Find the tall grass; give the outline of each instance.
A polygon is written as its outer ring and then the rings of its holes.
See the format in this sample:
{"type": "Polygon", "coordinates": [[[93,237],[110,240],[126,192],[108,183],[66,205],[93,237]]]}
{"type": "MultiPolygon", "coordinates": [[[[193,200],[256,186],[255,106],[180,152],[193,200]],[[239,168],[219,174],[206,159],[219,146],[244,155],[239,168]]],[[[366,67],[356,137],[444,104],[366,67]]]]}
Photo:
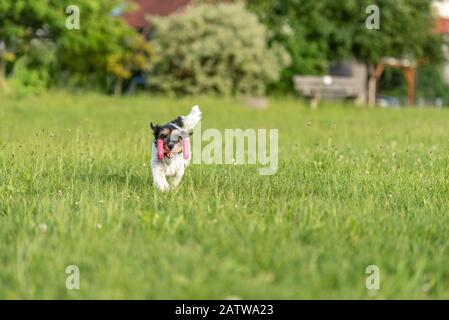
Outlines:
{"type": "Polygon", "coordinates": [[[449,110],[424,109],[386,110],[326,105],[313,112],[294,99],[274,99],[269,109],[258,112],[242,106],[237,100],[205,97],[180,99],[156,97],[111,98],[93,94],[79,95],[56,92],[18,100],[2,97],[0,106],[0,298],[289,298],[449,298],[448,196],[449,192],[449,110]],[[203,112],[202,128],[279,128],[279,170],[275,176],[260,176],[254,165],[191,165],[179,189],[165,195],[153,189],[149,169],[151,135],[149,121],[164,123],[189,111],[192,104],[200,104],[203,112]],[[381,272],[380,290],[372,293],[365,288],[365,267],[376,264],[381,272]],[[80,270],[80,290],[66,290],[67,265],[77,265],[80,270]]]}

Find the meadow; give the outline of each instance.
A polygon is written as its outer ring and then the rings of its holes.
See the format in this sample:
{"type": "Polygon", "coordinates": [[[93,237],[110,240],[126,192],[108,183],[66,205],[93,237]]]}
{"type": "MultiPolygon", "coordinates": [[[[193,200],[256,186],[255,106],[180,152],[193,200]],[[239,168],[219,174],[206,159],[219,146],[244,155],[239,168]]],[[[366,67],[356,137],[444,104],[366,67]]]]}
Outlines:
{"type": "Polygon", "coordinates": [[[20,98],[0,97],[0,298],[51,299],[176,299],[181,298],[326,299],[449,298],[449,126],[449,109],[376,109],[326,104],[313,111],[295,98],[272,99],[268,110],[255,110],[245,107],[238,99],[206,97],[175,98],[144,96],[114,98],[100,95],[51,92],[39,96],[20,98]],[[203,112],[202,128],[279,128],[279,169],[274,176],[260,176],[255,165],[190,165],[178,190],[168,193],[159,193],[153,189],[149,165],[151,137],[149,121],[164,123],[181,114],[187,114],[193,104],[199,104],[203,112]],[[375,264],[380,270],[380,290],[367,291],[365,268],[375,264]],[[80,271],[80,290],[66,289],[67,265],[77,265],[80,271]]]}

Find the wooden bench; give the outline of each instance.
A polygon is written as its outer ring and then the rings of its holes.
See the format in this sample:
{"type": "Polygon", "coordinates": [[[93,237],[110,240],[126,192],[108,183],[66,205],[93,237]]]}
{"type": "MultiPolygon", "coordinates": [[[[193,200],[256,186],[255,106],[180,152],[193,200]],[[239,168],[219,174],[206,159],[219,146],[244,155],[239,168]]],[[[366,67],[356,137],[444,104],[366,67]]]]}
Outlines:
{"type": "Polygon", "coordinates": [[[295,89],[303,96],[310,99],[312,108],[316,108],[320,99],[359,99],[362,95],[360,82],[356,78],[340,76],[296,76],[293,78],[295,89]]]}

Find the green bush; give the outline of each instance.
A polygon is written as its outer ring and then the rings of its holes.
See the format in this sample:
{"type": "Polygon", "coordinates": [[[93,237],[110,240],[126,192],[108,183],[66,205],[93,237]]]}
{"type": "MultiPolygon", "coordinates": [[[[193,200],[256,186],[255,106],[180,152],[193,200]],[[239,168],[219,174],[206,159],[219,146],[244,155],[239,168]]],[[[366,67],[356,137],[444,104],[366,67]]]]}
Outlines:
{"type": "Polygon", "coordinates": [[[15,62],[12,74],[11,81],[13,88],[17,95],[25,95],[29,93],[38,93],[49,87],[52,73],[56,62],[56,47],[54,43],[49,40],[39,39],[32,39],[28,46],[28,49],[26,54],[22,56],[15,62]]]}
{"type": "Polygon", "coordinates": [[[128,39],[136,36],[137,32],[126,24],[125,20],[119,17],[115,17],[111,13],[123,0],[79,0],[75,1],[67,0],[47,0],[43,1],[27,0],[0,0],[0,90],[5,87],[6,79],[17,87],[22,85],[27,88],[44,88],[48,86],[77,86],[87,88],[97,88],[106,89],[108,76],[107,63],[108,56],[121,53],[123,49],[123,43],[128,39]],[[80,28],[71,30],[66,27],[66,21],[74,13],[66,13],[66,9],[72,4],[77,6],[80,11],[80,28]],[[47,58],[52,60],[52,65],[49,70],[49,62],[47,58]]]}
{"type": "Polygon", "coordinates": [[[267,30],[258,20],[257,16],[247,11],[243,4],[199,4],[188,6],[184,12],[165,17],[151,17],[152,24],[155,29],[153,36],[153,45],[158,58],[155,62],[154,73],[150,79],[150,85],[158,90],[171,93],[191,94],[204,93],[264,95],[267,84],[279,79],[281,71],[289,62],[289,56],[283,48],[275,46],[269,48],[267,44],[267,30]]]}

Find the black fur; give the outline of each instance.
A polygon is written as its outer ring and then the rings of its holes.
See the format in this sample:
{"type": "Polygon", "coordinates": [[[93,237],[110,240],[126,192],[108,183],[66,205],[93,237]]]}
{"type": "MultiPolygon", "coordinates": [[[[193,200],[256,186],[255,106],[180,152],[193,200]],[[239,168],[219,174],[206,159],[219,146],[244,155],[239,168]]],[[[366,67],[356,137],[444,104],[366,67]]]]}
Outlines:
{"type": "Polygon", "coordinates": [[[182,117],[178,116],[177,118],[170,122],[171,123],[175,124],[176,125],[181,128],[183,128],[183,122],[182,117]]]}
{"type": "Polygon", "coordinates": [[[153,123],[149,124],[151,125],[151,129],[153,130],[154,138],[157,139],[162,128],[160,125],[153,125],[153,123]]]}
{"type": "Polygon", "coordinates": [[[151,128],[152,128],[155,140],[157,140],[159,137],[161,130],[165,129],[163,128],[168,128],[170,132],[173,128],[174,127],[169,125],[172,124],[174,124],[179,127],[182,128],[183,128],[183,121],[181,116],[178,116],[178,117],[167,124],[162,126],[160,125],[153,125],[153,123],[151,123],[151,128]]]}

